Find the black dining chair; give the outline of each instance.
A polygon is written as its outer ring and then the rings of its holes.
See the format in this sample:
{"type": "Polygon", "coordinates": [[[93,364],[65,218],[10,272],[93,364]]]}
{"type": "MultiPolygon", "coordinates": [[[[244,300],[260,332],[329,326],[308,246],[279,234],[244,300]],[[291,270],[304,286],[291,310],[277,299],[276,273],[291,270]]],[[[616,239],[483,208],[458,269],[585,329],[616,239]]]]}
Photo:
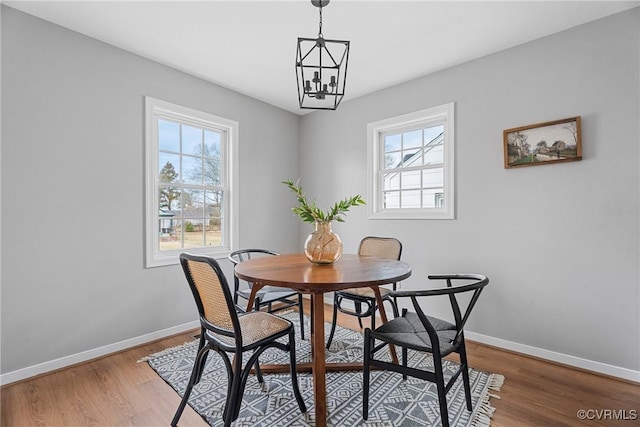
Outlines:
{"type": "Polygon", "coordinates": [[[245,387],[251,368],[255,365],[258,382],[264,382],[259,372],[258,358],[266,349],[273,348],[289,353],[291,378],[293,393],[300,409],[304,414],[307,410],[301,395],[297,379],[294,326],[290,321],[263,311],[253,311],[245,313],[238,313],[226,279],[218,263],[212,258],[183,253],[179,256],[182,267],[197,306],[201,328],[197,353],[190,378],[181,401],[171,423],[172,426],[176,426],[187,403],[194,385],[200,382],[209,352],[215,350],[221,357],[227,370],[227,396],[223,415],[225,427],[230,426],[231,422],[238,418],[245,387]],[[243,367],[243,353],[251,353],[246,362],[243,367]],[[227,353],[233,353],[233,361],[229,360],[227,353]],[[287,341],[281,342],[285,336],[287,341]]]}
{"type": "MultiPolygon", "coordinates": [[[[367,287],[345,289],[334,293],[333,314],[331,330],[325,347],[329,349],[335,332],[338,312],[357,317],[360,327],[363,328],[362,318],[367,317],[371,317],[371,328],[375,328],[375,314],[378,309],[375,295],[373,290],[367,287]],[[352,309],[344,304],[342,304],[347,301],[351,302],[355,308],[352,309]]],[[[402,245],[400,241],[394,238],[369,236],[362,239],[359,246],[358,254],[362,256],[371,256],[381,258],[396,260],[400,260],[402,252],[402,245]]],[[[396,290],[397,284],[393,282],[392,289],[381,286],[379,288],[383,301],[388,301],[391,305],[395,318],[399,315],[395,300],[390,297],[391,290],[396,290]]]]}
{"type": "MultiPolygon", "coordinates": [[[[304,322],[303,295],[294,290],[287,288],[272,286],[265,286],[256,293],[254,303],[254,308],[257,312],[266,306],[269,313],[276,313],[291,307],[297,307],[299,315],[300,327],[300,336],[304,341],[304,322]]],[[[277,256],[280,254],[271,250],[261,249],[243,249],[232,252],[228,255],[228,259],[234,266],[246,260],[264,256],[277,256]]],[[[252,289],[253,283],[247,282],[247,287],[241,287],[241,281],[234,273],[234,302],[237,304],[239,297],[248,300],[252,289]]]]}
{"type": "Polygon", "coordinates": [[[429,276],[429,280],[446,280],[446,288],[409,291],[394,291],[389,295],[399,298],[409,298],[416,312],[409,312],[404,308],[401,316],[383,324],[374,330],[365,328],[363,375],[363,418],[367,421],[369,408],[370,371],[374,368],[401,373],[405,379],[409,376],[436,383],[439,405],[443,427],[449,427],[449,422],[446,395],[457,379],[462,374],[467,409],[471,411],[472,407],[468,366],[464,336],[464,327],[484,287],[489,283],[489,279],[483,275],[470,274],[466,275],[437,275],[429,276]],[[453,317],[452,322],[425,315],[418,298],[444,296],[448,297],[453,317]],[[422,369],[418,366],[408,366],[408,349],[420,352],[430,353],[433,358],[433,370],[422,369]],[[400,346],[402,350],[402,362],[398,364],[376,358],[376,354],[388,345],[400,346]],[[443,358],[453,353],[459,354],[459,364],[454,374],[446,382],[443,373],[443,358]],[[458,298],[464,294],[471,297],[462,299],[467,306],[462,312],[458,298]]]}

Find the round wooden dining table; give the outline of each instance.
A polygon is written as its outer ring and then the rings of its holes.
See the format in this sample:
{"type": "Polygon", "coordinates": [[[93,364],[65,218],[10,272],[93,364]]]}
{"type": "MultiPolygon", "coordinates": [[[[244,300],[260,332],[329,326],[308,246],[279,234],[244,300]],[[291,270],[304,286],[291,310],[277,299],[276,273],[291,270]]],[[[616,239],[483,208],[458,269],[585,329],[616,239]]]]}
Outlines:
{"type": "MultiPolygon", "coordinates": [[[[411,276],[411,266],[401,261],[350,254],[345,254],[335,263],[326,265],[314,264],[309,261],[304,254],[284,254],[277,256],[257,258],[244,261],[235,266],[235,275],[239,278],[253,283],[251,294],[247,306],[247,311],[253,307],[255,295],[263,286],[277,286],[290,288],[311,296],[312,318],[311,338],[312,358],[311,364],[298,364],[298,371],[311,371],[313,380],[316,426],[321,427],[326,426],[327,420],[326,386],[326,372],[362,369],[362,363],[335,363],[327,364],[325,359],[324,304],[324,293],[350,288],[371,287],[375,294],[382,322],[387,321],[379,286],[400,281],[411,276]]],[[[264,373],[273,372],[288,372],[288,366],[276,365],[261,365],[261,369],[264,373]]]]}

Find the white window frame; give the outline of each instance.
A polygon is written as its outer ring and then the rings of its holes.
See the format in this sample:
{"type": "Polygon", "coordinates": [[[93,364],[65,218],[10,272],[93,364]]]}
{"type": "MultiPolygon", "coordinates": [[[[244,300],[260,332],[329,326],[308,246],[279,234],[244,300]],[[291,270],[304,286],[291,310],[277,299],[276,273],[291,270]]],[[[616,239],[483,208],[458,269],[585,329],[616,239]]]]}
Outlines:
{"type": "Polygon", "coordinates": [[[186,252],[207,255],[216,258],[224,258],[237,247],[238,235],[237,230],[238,208],[237,186],[238,178],[238,156],[239,126],[238,122],[160,100],[149,97],[145,97],[145,233],[145,268],[179,264],[179,253],[186,252]],[[158,121],[159,117],[200,127],[220,130],[226,133],[227,137],[222,143],[223,205],[223,246],[178,249],[169,251],[160,251],[158,227],[159,221],[159,170],[158,121]]]}
{"type": "Polygon", "coordinates": [[[367,124],[367,141],[368,171],[367,175],[368,187],[368,219],[455,219],[455,171],[454,146],[455,142],[454,127],[454,102],[378,121],[367,124]],[[384,147],[381,135],[391,131],[401,131],[417,126],[434,126],[440,124],[444,125],[444,206],[437,208],[407,208],[383,209],[383,197],[384,147]]]}

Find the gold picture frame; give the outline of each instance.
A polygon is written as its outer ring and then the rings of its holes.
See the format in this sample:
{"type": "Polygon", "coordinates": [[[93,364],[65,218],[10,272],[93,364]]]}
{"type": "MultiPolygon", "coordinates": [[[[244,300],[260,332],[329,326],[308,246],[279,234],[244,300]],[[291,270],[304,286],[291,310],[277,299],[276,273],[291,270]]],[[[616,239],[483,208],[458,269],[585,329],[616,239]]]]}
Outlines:
{"type": "Polygon", "coordinates": [[[503,130],[504,156],[504,168],[513,168],[576,161],[582,159],[581,122],[581,116],[568,118],[509,129],[503,130]]]}

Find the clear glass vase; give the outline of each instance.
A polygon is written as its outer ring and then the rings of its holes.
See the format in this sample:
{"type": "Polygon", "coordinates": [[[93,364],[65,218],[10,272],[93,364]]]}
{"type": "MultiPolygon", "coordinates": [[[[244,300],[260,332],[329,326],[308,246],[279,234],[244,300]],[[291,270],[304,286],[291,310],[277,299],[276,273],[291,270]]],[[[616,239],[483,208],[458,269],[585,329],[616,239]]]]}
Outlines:
{"type": "Polygon", "coordinates": [[[331,222],[323,222],[317,221],[315,224],[315,231],[308,236],[305,242],[305,255],[312,263],[321,264],[331,264],[338,260],[342,254],[343,250],[343,245],[339,236],[331,230],[331,222]]]}

